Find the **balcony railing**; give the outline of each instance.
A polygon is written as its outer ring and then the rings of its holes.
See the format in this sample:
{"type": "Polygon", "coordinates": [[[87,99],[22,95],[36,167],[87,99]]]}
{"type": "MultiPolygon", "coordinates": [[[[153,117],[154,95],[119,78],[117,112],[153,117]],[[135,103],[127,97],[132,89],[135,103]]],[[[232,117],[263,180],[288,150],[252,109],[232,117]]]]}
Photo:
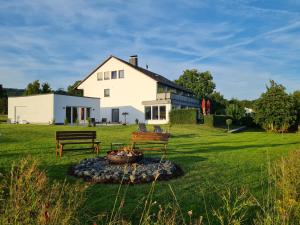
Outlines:
{"type": "Polygon", "coordinates": [[[199,106],[199,101],[196,99],[192,97],[185,96],[179,95],[172,93],[168,92],[166,93],[157,93],[157,100],[166,100],[170,99],[173,102],[192,105],[193,106],[199,106]]]}

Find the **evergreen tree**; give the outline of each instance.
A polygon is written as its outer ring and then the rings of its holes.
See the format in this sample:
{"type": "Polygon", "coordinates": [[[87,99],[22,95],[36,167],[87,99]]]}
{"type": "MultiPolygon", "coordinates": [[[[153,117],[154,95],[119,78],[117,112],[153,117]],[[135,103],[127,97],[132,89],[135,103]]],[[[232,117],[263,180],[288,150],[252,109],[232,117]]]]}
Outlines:
{"type": "Polygon", "coordinates": [[[40,84],[39,80],[35,80],[34,82],[28,84],[25,90],[25,91],[24,95],[32,95],[39,94],[41,93],[40,84]]]}
{"type": "Polygon", "coordinates": [[[52,91],[50,87],[49,83],[46,82],[42,84],[41,93],[51,93],[52,91]]]}

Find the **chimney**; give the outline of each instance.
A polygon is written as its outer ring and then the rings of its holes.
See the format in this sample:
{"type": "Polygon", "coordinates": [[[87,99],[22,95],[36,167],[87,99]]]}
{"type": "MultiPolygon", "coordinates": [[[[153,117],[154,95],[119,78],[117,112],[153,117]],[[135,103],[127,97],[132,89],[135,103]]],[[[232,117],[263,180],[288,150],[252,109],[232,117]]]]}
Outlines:
{"type": "Polygon", "coordinates": [[[129,61],[130,65],[131,63],[132,65],[137,67],[138,65],[138,56],[136,55],[131,55],[133,56],[130,56],[129,61]]]}

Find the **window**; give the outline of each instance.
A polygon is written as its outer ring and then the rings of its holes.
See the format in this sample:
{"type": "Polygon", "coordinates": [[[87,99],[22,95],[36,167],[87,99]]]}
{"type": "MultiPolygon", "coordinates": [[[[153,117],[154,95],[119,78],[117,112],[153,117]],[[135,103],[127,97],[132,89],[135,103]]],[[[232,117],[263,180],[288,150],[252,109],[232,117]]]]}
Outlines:
{"type": "Polygon", "coordinates": [[[97,80],[99,81],[103,80],[103,72],[98,72],[97,75],[97,80]]]}
{"type": "Polygon", "coordinates": [[[124,70],[119,70],[118,72],[119,74],[119,78],[124,78],[124,70]]]}
{"type": "Polygon", "coordinates": [[[111,74],[111,79],[117,79],[117,71],[112,71],[111,74]]]}
{"type": "Polygon", "coordinates": [[[110,73],[111,72],[107,71],[105,72],[104,73],[104,80],[109,80],[110,78],[110,73]]]}
{"type": "Polygon", "coordinates": [[[87,108],[86,111],[86,117],[87,119],[91,117],[90,109],[92,108],[87,108]]]}
{"type": "Polygon", "coordinates": [[[145,109],[145,120],[151,120],[151,106],[146,106],[145,109]]]}
{"type": "Polygon", "coordinates": [[[160,118],[161,120],[165,120],[166,118],[166,106],[160,106],[159,108],[160,114],[160,118]]]}
{"type": "Polygon", "coordinates": [[[110,89],[104,89],[104,97],[110,97],[110,89]]]}
{"type": "Polygon", "coordinates": [[[152,109],[152,119],[154,120],[158,120],[159,116],[158,115],[158,106],[153,106],[152,109]]]}

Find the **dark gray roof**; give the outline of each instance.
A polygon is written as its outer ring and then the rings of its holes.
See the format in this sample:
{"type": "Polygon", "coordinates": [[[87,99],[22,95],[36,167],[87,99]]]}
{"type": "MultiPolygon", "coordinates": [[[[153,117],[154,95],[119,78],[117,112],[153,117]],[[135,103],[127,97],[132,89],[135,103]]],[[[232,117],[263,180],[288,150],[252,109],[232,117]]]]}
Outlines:
{"type": "Polygon", "coordinates": [[[128,62],[115,56],[111,55],[95,69],[83,80],[74,88],[76,88],[82,83],[89,77],[104,64],[110,59],[113,58],[115,58],[129,66],[135,69],[153,79],[159,83],[185,92],[192,93],[191,91],[183,87],[168,79],[163,76],[148,70],[138,66],[135,66],[128,62]]]}

